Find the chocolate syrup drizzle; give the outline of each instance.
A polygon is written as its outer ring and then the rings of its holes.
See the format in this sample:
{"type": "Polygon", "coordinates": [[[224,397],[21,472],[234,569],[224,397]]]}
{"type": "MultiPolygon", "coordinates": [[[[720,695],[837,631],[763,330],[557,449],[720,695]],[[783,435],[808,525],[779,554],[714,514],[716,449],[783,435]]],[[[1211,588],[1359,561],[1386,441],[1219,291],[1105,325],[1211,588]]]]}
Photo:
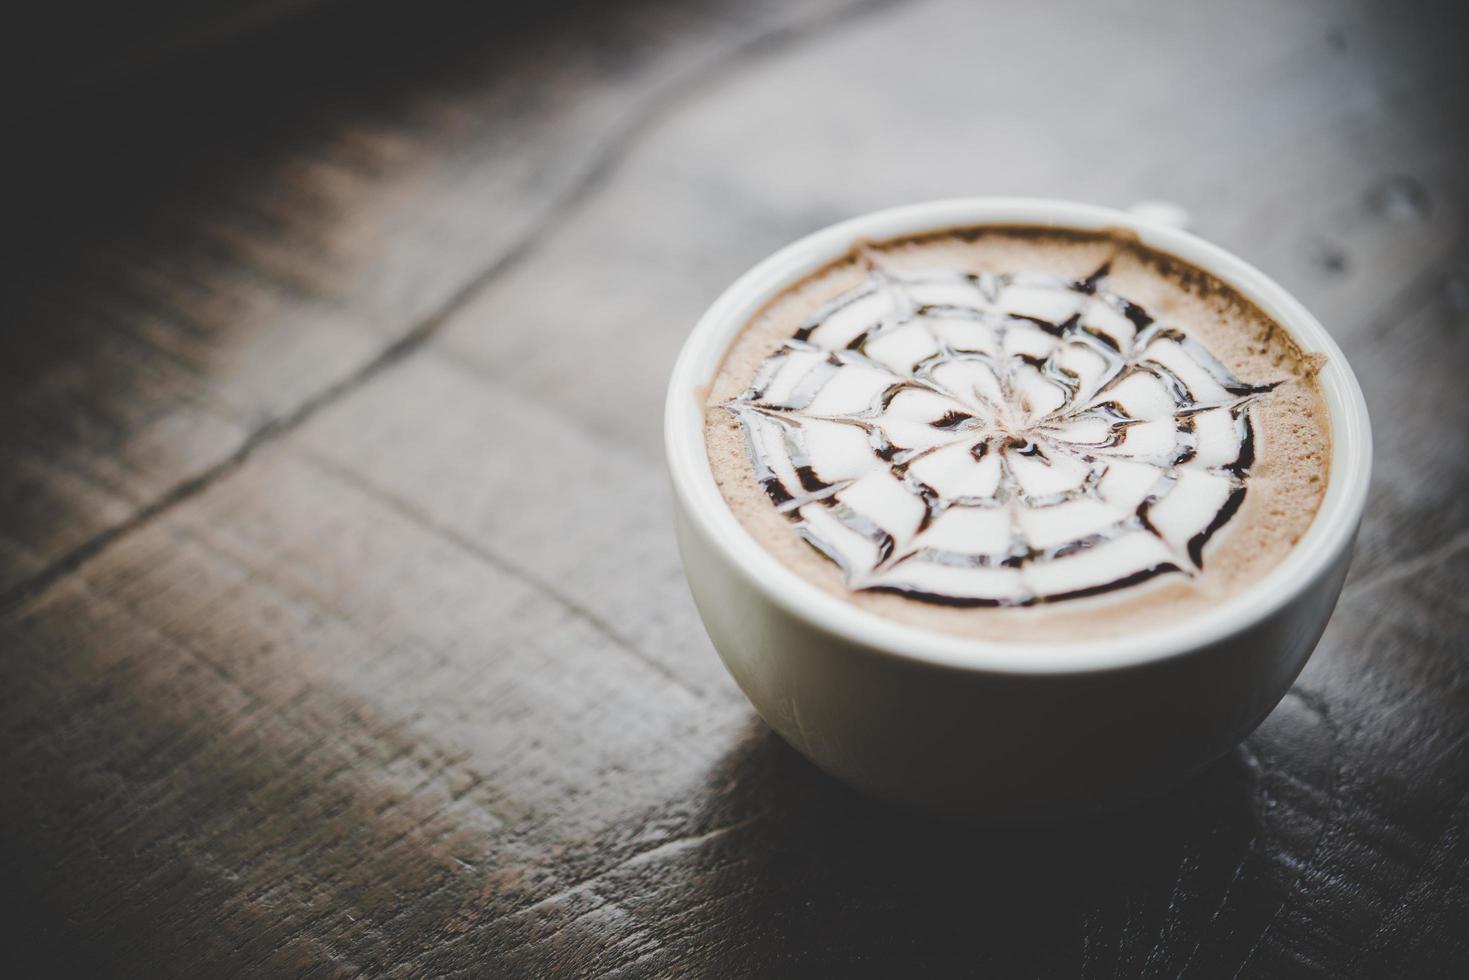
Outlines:
{"type": "Polygon", "coordinates": [[[724,405],[743,425],[754,473],[770,500],[812,547],[841,567],[849,587],[953,606],[1021,606],[1074,599],[1122,590],[1168,573],[1192,575],[1202,571],[1206,544],[1240,509],[1255,451],[1249,405],[1279,384],[1249,384],[1236,378],[1196,340],[1105,288],[1110,264],[1075,282],[1058,276],[969,274],[945,270],[901,274],[884,268],[869,255],[865,282],[816,312],[763,364],[750,388],[724,405]],[[997,460],[998,473],[988,493],[943,493],[915,471],[930,455],[964,445],[975,467],[997,460]],[[946,547],[932,525],[955,508],[1006,514],[1008,545],[976,552],[946,547]],[[870,455],[846,472],[824,472],[812,455],[811,429],[830,424],[853,427],[864,435],[870,455]],[[1107,522],[1064,541],[1036,545],[1025,528],[1079,500],[1111,507],[1107,522]],[[1164,531],[1154,519],[1184,479],[1202,480],[1223,502],[1205,506],[1183,499],[1196,513],[1164,531]],[[1153,470],[1151,486],[1128,512],[1115,512],[1119,497],[1104,490],[1114,465],[1139,463],[1153,470]],[[1222,410],[1232,426],[1232,459],[1201,462],[1197,419],[1222,410]],[[1085,469],[1076,484],[1036,493],[1016,472],[1020,465],[1085,469]],[[916,520],[898,518],[910,505],[863,506],[860,482],[895,484],[921,508],[916,520]],[[819,404],[832,385],[855,377],[875,392],[861,404],[827,411],[819,404]],[[1080,575],[1074,562],[1126,538],[1128,555],[1102,574],[1080,575]],[[1165,452],[1128,446],[1134,426],[1172,422],[1172,445],[1165,452]],[[1134,414],[1126,388],[1133,378],[1167,395],[1171,409],[1134,414]],[[926,398],[934,407],[918,435],[895,407],[903,398],[926,398]],[[1001,579],[952,578],[946,587],[925,586],[947,570],[997,572],[1001,579]],[[907,328],[908,356],[876,350],[907,328]],[[1046,566],[1072,569],[1047,586],[1033,581],[1046,566]],[[955,366],[995,386],[953,384],[955,366]],[[1067,426],[1100,424],[1101,436],[1082,439],[1067,426]],[[868,544],[859,556],[837,539],[853,533],[868,544]],[[1052,408],[1031,404],[1037,390],[1060,399],[1052,408]],[[1042,316],[1036,303],[1070,314],[1042,316]]]}

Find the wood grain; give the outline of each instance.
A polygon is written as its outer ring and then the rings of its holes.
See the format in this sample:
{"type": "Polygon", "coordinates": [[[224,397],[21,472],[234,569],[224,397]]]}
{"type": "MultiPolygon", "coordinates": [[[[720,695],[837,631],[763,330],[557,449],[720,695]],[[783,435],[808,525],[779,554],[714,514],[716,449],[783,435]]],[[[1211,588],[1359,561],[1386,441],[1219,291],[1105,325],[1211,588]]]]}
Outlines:
{"type": "Polygon", "coordinates": [[[341,6],[300,27],[21,124],[0,347],[0,888],[7,952],[33,975],[472,976],[625,975],[1455,976],[1469,966],[1469,403],[1458,399],[1469,357],[1469,96],[1448,7],[1406,18],[1374,5],[885,2],[643,3],[535,8],[341,6]],[[839,217],[902,201],[972,193],[1029,193],[1119,205],[1160,197],[1184,204],[1202,232],[1277,276],[1330,326],[1362,378],[1376,425],[1378,465],[1355,570],[1326,638],[1290,696],[1241,748],[1178,793],[1102,823],[1039,831],[986,832],[932,825],[866,802],[812,770],[764,728],[720,668],[688,598],[670,532],[658,433],[664,379],[688,326],[721,286],[775,246],[839,217]]]}

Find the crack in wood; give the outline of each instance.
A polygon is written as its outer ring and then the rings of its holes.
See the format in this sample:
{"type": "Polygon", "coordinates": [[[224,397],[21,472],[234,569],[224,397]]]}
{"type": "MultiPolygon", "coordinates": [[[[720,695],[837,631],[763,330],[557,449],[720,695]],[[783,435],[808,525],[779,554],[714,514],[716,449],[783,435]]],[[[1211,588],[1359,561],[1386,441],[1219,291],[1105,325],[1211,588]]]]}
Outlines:
{"type": "Polygon", "coordinates": [[[685,835],[668,840],[631,856],[582,880],[575,882],[556,892],[520,908],[507,912],[484,924],[482,928],[489,928],[504,920],[532,913],[584,891],[598,882],[627,869],[654,863],[701,847],[710,842],[753,825],[763,817],[762,813],[702,833],[685,835]]]}
{"type": "Polygon", "coordinates": [[[567,189],[547,206],[543,215],[523,238],[449,295],[445,301],[359,368],[309,397],[291,411],[258,427],[228,456],[180,482],[121,521],[101,531],[0,595],[0,616],[6,615],[67,577],[120,541],[242,468],[258,450],[299,429],[323,409],[355,391],[423,348],[453,317],[496,280],[524,260],[606,182],[646,133],[667,115],[715,85],[811,37],[858,21],[861,17],[896,5],[903,0],[860,0],[854,4],[792,24],[779,25],[732,43],[713,60],[673,75],[629,114],[598,147],[588,154],[591,164],[569,183],[567,189]]]}
{"type": "Polygon", "coordinates": [[[376,484],[357,471],[315,452],[308,451],[303,454],[316,466],[342,480],[411,523],[474,558],[525,583],[572,615],[584,622],[614,646],[654,671],[670,683],[698,700],[704,700],[707,695],[646,654],[630,639],[621,635],[611,623],[594,611],[520,564],[511,561],[451,528],[443,525],[405,499],[376,484]]]}

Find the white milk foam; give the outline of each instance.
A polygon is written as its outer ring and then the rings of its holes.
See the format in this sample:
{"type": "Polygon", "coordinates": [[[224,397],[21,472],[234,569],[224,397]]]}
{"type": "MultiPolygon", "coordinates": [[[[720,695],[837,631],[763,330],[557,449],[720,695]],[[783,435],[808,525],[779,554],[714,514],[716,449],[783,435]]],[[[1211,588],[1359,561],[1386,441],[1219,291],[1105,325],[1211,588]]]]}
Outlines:
{"type": "Polygon", "coordinates": [[[821,309],[763,364],[749,389],[724,405],[742,422],[755,475],[772,501],[807,541],[841,568],[848,586],[957,606],[1017,606],[1082,597],[1130,587],[1163,574],[1195,575],[1202,570],[1206,542],[1233,517],[1244,497],[1254,450],[1249,405],[1276,386],[1236,380],[1182,325],[1153,321],[1141,308],[1106,289],[1107,265],[1081,282],[1052,275],[976,275],[943,269],[898,273],[868,258],[866,281],[821,309]]]}

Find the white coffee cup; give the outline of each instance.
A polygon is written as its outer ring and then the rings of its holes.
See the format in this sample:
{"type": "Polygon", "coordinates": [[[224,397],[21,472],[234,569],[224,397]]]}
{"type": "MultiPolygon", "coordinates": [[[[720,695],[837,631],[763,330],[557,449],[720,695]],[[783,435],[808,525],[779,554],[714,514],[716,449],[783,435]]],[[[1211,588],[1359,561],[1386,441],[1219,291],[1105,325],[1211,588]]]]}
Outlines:
{"type": "Polygon", "coordinates": [[[721,295],[695,326],[674,368],[666,405],[665,434],[680,549],[696,605],[725,666],[767,723],[815,764],[861,790],[912,809],[958,818],[1003,823],[1068,819],[1106,812],[1169,789],[1225,753],[1256,727],[1283,697],[1317,643],[1340,594],[1367,494],[1371,457],[1370,425],[1361,389],[1340,350],[1317,320],[1287,292],[1246,262],[1181,230],[1118,211],[1055,201],[976,197],[922,204],[868,214],[809,235],[758,264],[721,295]],[[1148,245],[1206,270],[1237,289],[1289,332],[1303,350],[1327,356],[1318,381],[1329,411],[1332,445],[1328,488],[1308,532],[1275,568],[1239,595],[1197,616],[1150,632],[1086,642],[1023,644],[982,642],[890,621],[827,594],[774,559],[738,521],[715,484],[704,446],[704,397],[726,349],[752,315],[788,285],[847,253],[856,243],[986,224],[1129,230],[1148,245]]]}

